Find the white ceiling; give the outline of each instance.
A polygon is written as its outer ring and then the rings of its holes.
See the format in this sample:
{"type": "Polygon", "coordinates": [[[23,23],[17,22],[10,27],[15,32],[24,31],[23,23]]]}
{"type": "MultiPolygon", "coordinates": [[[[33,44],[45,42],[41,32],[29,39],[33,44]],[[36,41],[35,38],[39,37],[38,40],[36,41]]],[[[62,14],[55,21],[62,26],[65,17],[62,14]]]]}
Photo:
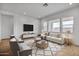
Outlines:
{"type": "Polygon", "coordinates": [[[69,5],[68,3],[48,3],[48,6],[46,7],[43,6],[43,3],[3,3],[1,4],[0,2],[0,6],[1,8],[0,9],[4,10],[15,13],[19,14],[24,15],[24,14],[35,18],[41,18],[54,13],[58,12],[71,7],[75,5],[78,5],[76,4],[69,5]]]}

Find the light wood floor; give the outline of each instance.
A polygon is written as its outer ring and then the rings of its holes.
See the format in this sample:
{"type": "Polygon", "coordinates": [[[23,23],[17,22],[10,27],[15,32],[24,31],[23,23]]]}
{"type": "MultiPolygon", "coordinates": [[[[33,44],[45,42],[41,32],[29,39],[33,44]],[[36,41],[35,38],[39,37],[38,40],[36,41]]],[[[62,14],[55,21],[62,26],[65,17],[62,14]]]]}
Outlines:
{"type": "Polygon", "coordinates": [[[10,39],[2,39],[0,43],[0,55],[3,56],[7,56],[12,55],[12,52],[10,48],[10,39]]]}

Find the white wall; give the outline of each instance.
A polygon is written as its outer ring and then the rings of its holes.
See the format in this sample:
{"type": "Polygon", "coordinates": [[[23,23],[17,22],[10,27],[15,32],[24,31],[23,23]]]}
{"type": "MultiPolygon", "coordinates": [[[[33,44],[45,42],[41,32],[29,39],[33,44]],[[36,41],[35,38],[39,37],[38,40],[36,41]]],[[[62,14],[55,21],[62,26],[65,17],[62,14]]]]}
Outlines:
{"type": "Polygon", "coordinates": [[[43,19],[42,19],[41,23],[45,21],[52,20],[59,18],[61,18],[69,16],[73,16],[74,18],[74,30],[73,35],[74,39],[73,39],[76,44],[79,45],[79,25],[78,27],[79,23],[79,7],[75,7],[75,8],[65,10],[61,12],[59,12],[55,14],[50,16],[43,19]]]}
{"type": "Polygon", "coordinates": [[[40,26],[39,28],[40,24],[40,20],[27,16],[15,14],[10,12],[7,13],[6,11],[0,11],[0,34],[1,38],[0,36],[1,40],[3,38],[5,38],[11,35],[20,36],[22,33],[23,35],[23,24],[30,24],[34,25],[34,29],[33,33],[37,34],[41,31],[39,31],[40,26]],[[4,15],[9,15],[14,17],[12,18],[8,16],[7,18],[6,16],[2,17],[2,13],[4,15]]]}
{"type": "Polygon", "coordinates": [[[23,34],[23,24],[30,24],[34,25],[34,29],[33,33],[38,34],[39,32],[39,27],[40,23],[39,20],[31,17],[25,16],[16,15],[14,18],[14,34],[15,36],[19,36],[23,34]]]}
{"type": "Polygon", "coordinates": [[[0,41],[1,39],[1,14],[0,16],[0,41]]]}
{"type": "Polygon", "coordinates": [[[4,14],[1,14],[1,37],[2,39],[10,37],[10,35],[13,35],[13,16],[4,14]]]}

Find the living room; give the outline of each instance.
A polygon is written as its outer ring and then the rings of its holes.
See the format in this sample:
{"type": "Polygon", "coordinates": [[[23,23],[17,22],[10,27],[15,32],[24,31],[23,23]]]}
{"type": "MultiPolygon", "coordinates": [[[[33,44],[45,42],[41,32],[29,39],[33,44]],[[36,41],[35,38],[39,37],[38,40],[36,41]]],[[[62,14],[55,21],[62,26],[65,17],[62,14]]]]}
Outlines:
{"type": "Polygon", "coordinates": [[[79,37],[78,33],[79,29],[78,23],[79,24],[78,20],[79,18],[79,3],[75,3],[71,4],[67,3],[0,3],[0,34],[0,55],[3,56],[8,56],[6,55],[11,56],[58,56],[56,55],[61,56],[59,55],[65,56],[63,55],[67,56],[71,55],[74,56],[79,56],[78,50],[79,48],[79,37]],[[67,52],[66,50],[67,49],[71,52],[67,52]],[[72,53],[70,49],[74,50],[73,51],[72,53]]]}

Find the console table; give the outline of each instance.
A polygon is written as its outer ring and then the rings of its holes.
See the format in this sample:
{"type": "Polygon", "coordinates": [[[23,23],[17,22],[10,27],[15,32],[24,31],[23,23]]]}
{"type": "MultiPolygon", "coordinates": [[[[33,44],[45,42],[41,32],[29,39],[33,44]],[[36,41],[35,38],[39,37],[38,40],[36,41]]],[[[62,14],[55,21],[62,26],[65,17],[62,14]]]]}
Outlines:
{"type": "Polygon", "coordinates": [[[35,34],[22,34],[21,38],[24,39],[28,38],[32,38],[38,36],[35,34]]]}

